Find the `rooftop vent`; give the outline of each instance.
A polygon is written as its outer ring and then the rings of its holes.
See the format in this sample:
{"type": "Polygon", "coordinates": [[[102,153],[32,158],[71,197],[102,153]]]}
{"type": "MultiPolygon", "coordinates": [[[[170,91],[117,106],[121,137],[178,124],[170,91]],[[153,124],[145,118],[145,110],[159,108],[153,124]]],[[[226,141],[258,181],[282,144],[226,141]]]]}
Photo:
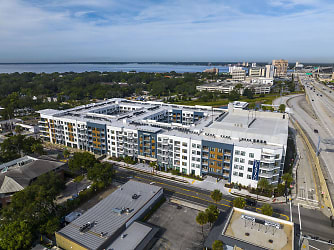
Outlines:
{"type": "Polygon", "coordinates": [[[140,195],[134,194],[132,195],[132,199],[138,199],[140,195]]]}
{"type": "Polygon", "coordinates": [[[92,222],[87,222],[87,223],[80,227],[79,230],[81,233],[84,233],[88,231],[93,227],[95,223],[94,222],[90,223],[92,222]]]}

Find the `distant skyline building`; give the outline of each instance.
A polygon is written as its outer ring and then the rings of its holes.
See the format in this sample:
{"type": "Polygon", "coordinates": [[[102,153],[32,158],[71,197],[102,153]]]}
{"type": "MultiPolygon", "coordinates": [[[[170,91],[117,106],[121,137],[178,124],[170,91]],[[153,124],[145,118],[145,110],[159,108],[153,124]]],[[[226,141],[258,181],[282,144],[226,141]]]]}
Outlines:
{"type": "Polygon", "coordinates": [[[219,69],[214,67],[215,68],[207,69],[206,69],[202,72],[207,73],[213,73],[217,75],[218,73],[219,75],[219,69]]]}
{"type": "Polygon", "coordinates": [[[274,78],[275,69],[273,65],[266,65],[265,68],[265,77],[268,78],[274,78]]]}
{"type": "Polygon", "coordinates": [[[283,59],[279,59],[281,60],[274,60],[273,59],[272,64],[275,68],[275,77],[285,77],[287,74],[288,65],[288,61],[283,59]]]}
{"type": "Polygon", "coordinates": [[[252,77],[264,77],[265,75],[265,68],[263,67],[251,67],[249,70],[249,76],[252,77]]]}
{"type": "Polygon", "coordinates": [[[246,78],[246,72],[242,67],[238,67],[234,66],[233,67],[229,67],[229,72],[231,75],[233,80],[238,81],[244,81],[246,78]]]}

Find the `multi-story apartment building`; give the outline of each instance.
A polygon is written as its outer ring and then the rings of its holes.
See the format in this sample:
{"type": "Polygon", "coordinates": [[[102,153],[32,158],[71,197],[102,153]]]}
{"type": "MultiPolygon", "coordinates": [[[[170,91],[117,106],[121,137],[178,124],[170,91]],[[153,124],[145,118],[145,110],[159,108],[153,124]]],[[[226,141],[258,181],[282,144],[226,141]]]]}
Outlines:
{"type": "Polygon", "coordinates": [[[287,73],[288,65],[288,61],[286,60],[281,59],[279,60],[274,60],[273,59],[272,64],[275,68],[275,77],[286,77],[287,73]]]}
{"type": "Polygon", "coordinates": [[[228,111],[223,109],[204,106],[197,106],[193,107],[153,102],[130,101],[125,99],[112,99],[61,111],[49,109],[39,111],[41,118],[40,123],[41,137],[46,141],[71,147],[89,151],[93,153],[119,157],[129,156],[139,161],[150,162],[156,162],[160,168],[177,170],[185,174],[191,174],[200,176],[211,175],[234,182],[255,186],[259,178],[266,178],[271,184],[277,184],[283,171],[288,132],[288,120],[285,114],[253,111],[234,108],[231,104],[228,111]]]}

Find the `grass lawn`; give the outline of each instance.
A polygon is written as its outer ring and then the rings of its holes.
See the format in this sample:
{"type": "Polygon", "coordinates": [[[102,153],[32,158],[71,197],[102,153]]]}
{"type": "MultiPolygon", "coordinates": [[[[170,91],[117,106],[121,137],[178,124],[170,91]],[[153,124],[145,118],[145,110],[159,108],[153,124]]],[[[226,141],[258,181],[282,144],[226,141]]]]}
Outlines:
{"type": "MultiPolygon", "coordinates": [[[[210,101],[206,102],[198,100],[190,101],[184,101],[174,102],[175,104],[184,105],[188,105],[192,106],[197,105],[209,106],[218,107],[225,105],[227,105],[230,101],[227,99],[218,99],[220,100],[210,101]]],[[[269,94],[264,97],[255,96],[255,98],[251,99],[249,99],[245,97],[242,96],[239,100],[240,101],[244,101],[250,103],[256,103],[260,102],[263,104],[272,104],[272,101],[280,96],[278,95],[280,94],[269,94]]]]}

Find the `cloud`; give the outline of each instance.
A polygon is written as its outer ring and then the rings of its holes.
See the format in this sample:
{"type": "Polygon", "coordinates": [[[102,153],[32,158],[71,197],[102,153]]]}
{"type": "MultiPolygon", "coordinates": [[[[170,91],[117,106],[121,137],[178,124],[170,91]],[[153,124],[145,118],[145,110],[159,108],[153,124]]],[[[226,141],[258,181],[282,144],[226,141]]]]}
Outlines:
{"type": "Polygon", "coordinates": [[[131,61],[189,61],[262,60],[269,61],[273,58],[286,58],[290,60],[332,60],[334,54],[331,43],[334,38],[334,34],[331,32],[334,21],[332,4],[323,2],[321,6],[312,0],[269,1],[255,0],[251,2],[239,0],[232,1],[200,0],[168,0],[160,1],[152,0],[92,1],[64,0],[42,1],[0,0],[0,51],[2,62],[31,61],[78,61],[82,60],[131,61]]]}

